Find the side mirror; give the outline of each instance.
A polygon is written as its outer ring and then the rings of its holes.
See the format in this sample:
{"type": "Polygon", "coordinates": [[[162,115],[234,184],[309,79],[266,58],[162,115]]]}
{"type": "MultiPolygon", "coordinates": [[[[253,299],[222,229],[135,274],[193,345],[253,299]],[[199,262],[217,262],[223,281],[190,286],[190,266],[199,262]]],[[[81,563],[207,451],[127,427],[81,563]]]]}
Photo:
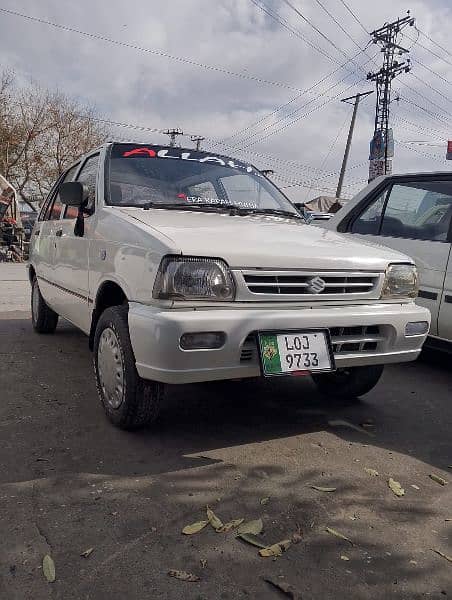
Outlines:
{"type": "Polygon", "coordinates": [[[74,206],[82,208],[88,198],[88,190],[86,186],[80,182],[66,182],[61,185],[59,189],[59,194],[61,202],[66,205],[70,206],[74,206]]]}

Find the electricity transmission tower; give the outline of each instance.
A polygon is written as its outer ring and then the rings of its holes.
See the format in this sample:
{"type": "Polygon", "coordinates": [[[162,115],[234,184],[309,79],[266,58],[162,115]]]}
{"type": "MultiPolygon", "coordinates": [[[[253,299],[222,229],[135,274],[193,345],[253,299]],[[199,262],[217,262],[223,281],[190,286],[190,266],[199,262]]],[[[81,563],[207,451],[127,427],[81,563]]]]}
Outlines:
{"type": "Polygon", "coordinates": [[[401,73],[410,71],[410,59],[401,62],[396,58],[406,54],[410,51],[398,43],[403,29],[408,26],[414,26],[415,20],[408,11],[408,16],[387,24],[371,33],[373,43],[381,45],[383,56],[383,67],[377,71],[368,73],[367,79],[375,82],[377,95],[375,116],[374,135],[371,145],[369,173],[369,181],[381,174],[391,173],[392,164],[387,160],[393,156],[392,141],[392,131],[389,127],[390,108],[392,87],[392,81],[401,73]]]}
{"type": "Polygon", "coordinates": [[[172,128],[174,129],[169,129],[163,132],[165,134],[169,136],[170,138],[170,147],[174,147],[176,144],[176,137],[179,136],[184,135],[182,130],[178,128],[172,128]]]}
{"type": "Polygon", "coordinates": [[[191,139],[192,142],[196,143],[196,150],[199,151],[201,146],[201,141],[202,143],[205,139],[205,137],[192,135],[190,139],[191,139]]]}

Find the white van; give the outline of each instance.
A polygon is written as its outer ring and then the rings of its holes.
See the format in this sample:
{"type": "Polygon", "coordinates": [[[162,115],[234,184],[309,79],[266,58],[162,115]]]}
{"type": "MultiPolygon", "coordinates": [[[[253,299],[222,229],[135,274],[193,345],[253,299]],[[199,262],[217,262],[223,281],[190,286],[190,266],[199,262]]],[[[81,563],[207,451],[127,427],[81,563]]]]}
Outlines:
{"type": "Polygon", "coordinates": [[[385,176],[375,179],[327,222],[317,223],[321,227],[368,240],[404,252],[415,260],[419,272],[420,288],[417,303],[426,307],[431,311],[432,319],[428,344],[440,349],[452,351],[452,257],[451,253],[452,231],[452,172],[435,172],[385,176]]]}

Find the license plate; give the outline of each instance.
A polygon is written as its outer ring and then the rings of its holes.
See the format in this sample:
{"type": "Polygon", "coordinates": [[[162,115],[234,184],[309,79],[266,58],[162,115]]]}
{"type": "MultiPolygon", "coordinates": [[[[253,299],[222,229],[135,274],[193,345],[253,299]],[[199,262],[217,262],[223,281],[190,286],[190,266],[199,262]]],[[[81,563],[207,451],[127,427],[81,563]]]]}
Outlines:
{"type": "Polygon", "coordinates": [[[280,375],[306,371],[313,372],[330,371],[334,370],[334,364],[328,332],[324,330],[311,331],[285,332],[267,332],[259,334],[259,343],[264,376],[280,375]]]}

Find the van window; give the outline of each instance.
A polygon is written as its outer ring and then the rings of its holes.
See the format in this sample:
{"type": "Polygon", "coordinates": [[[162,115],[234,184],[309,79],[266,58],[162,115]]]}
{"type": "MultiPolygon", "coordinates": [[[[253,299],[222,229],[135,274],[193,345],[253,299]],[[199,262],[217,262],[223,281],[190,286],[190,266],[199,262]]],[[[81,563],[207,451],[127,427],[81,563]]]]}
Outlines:
{"type": "Polygon", "coordinates": [[[56,220],[60,219],[61,214],[65,207],[63,205],[60,198],[59,191],[60,186],[65,182],[72,181],[76,171],[79,165],[75,165],[68,170],[63,178],[60,183],[57,191],[53,201],[49,204],[48,209],[45,216],[45,220],[56,220]]]}
{"type": "Polygon", "coordinates": [[[353,233],[376,235],[399,238],[438,241],[447,241],[452,217],[452,181],[415,181],[400,183],[396,183],[391,187],[384,190],[354,221],[350,230],[353,233]]]}
{"type": "Polygon", "coordinates": [[[429,182],[413,182],[394,185],[391,190],[384,214],[381,229],[381,235],[385,236],[434,241],[447,241],[452,213],[452,182],[444,181],[431,181],[429,182]]]}
{"type": "Polygon", "coordinates": [[[374,235],[378,235],[380,230],[382,217],[388,191],[387,187],[383,192],[381,192],[373,202],[369,205],[367,207],[352,224],[351,231],[353,233],[374,235]]]}

